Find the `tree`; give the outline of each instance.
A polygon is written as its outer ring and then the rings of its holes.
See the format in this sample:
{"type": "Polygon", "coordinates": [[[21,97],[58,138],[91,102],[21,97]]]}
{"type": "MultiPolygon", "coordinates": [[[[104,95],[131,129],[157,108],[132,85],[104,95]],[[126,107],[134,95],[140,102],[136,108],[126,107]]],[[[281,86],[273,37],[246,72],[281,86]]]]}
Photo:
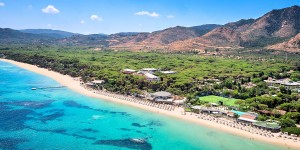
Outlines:
{"type": "Polygon", "coordinates": [[[286,118],[290,118],[294,120],[295,122],[296,120],[296,123],[300,121],[300,113],[298,112],[289,112],[282,117],[286,118]]]}
{"type": "Polygon", "coordinates": [[[300,128],[294,127],[288,127],[286,128],[285,128],[281,131],[286,132],[288,132],[290,134],[300,135],[300,128]]]}
{"type": "Polygon", "coordinates": [[[287,91],[285,87],[284,86],[280,86],[280,88],[279,88],[281,93],[286,94],[287,94],[287,91]]]}
{"type": "Polygon", "coordinates": [[[224,86],[229,89],[232,89],[233,83],[232,84],[232,79],[229,78],[224,81],[224,86]]]}
{"type": "Polygon", "coordinates": [[[295,121],[289,118],[284,118],[280,120],[280,126],[283,128],[292,127],[296,127],[295,122],[295,121]]]}

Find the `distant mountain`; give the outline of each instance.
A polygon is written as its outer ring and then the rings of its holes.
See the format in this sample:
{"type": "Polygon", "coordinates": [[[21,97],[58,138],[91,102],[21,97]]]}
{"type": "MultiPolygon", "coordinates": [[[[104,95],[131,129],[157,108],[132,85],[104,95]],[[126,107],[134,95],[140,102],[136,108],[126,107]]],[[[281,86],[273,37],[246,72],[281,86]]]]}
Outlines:
{"type": "Polygon", "coordinates": [[[135,36],[141,33],[139,32],[119,32],[121,33],[112,34],[111,36],[115,35],[116,36],[124,36],[122,37],[127,36],[135,36]]]}
{"type": "Polygon", "coordinates": [[[183,27],[179,26],[165,29],[160,31],[156,31],[151,33],[145,32],[124,32],[108,35],[97,34],[91,35],[76,35],[59,40],[59,44],[72,45],[78,45],[93,46],[105,48],[120,49],[136,50],[145,49],[152,49],[161,48],[173,42],[192,38],[201,36],[215,28],[221,25],[217,25],[211,24],[213,25],[207,25],[191,27],[183,27]]]}
{"type": "Polygon", "coordinates": [[[108,47],[109,45],[109,44],[106,40],[108,39],[108,35],[102,34],[97,34],[85,35],[81,35],[77,34],[79,35],[74,35],[70,37],[59,39],[58,42],[60,45],[73,46],[86,46],[103,47],[108,47]]]}
{"type": "Polygon", "coordinates": [[[49,43],[53,42],[53,39],[51,37],[40,35],[33,34],[20,32],[20,31],[7,28],[0,28],[0,44],[32,44],[36,43],[40,44],[45,43],[43,42],[49,43]]]}
{"type": "Polygon", "coordinates": [[[46,29],[26,29],[22,30],[18,30],[24,33],[26,33],[37,34],[51,37],[56,38],[65,38],[70,37],[74,35],[78,35],[79,34],[63,31],[58,30],[46,29]]]}
{"type": "Polygon", "coordinates": [[[10,29],[0,29],[0,44],[33,44],[41,44],[71,46],[85,46],[99,48],[107,48],[119,50],[131,50],[135,51],[144,50],[178,51],[193,50],[204,51],[204,49],[222,49],[251,48],[267,48],[287,50],[299,49],[300,17],[300,6],[293,6],[283,9],[273,10],[256,19],[244,19],[222,25],[211,24],[191,27],[187,27],[177,26],[150,33],[146,32],[124,32],[108,35],[102,34],[82,35],[58,30],[38,29],[30,29],[18,31],[10,29]]]}
{"type": "Polygon", "coordinates": [[[136,49],[134,50],[141,49],[166,49],[168,44],[178,41],[186,40],[189,39],[201,36],[216,28],[222,25],[218,25],[212,24],[210,25],[206,25],[191,27],[186,27],[178,26],[170,28],[165,29],[160,31],[156,31],[151,33],[141,33],[134,36],[122,43],[115,44],[111,47],[115,48],[130,49],[136,49]]]}
{"type": "Polygon", "coordinates": [[[217,28],[206,34],[201,37],[198,37],[184,41],[176,43],[172,43],[171,48],[184,49],[182,48],[198,49],[202,49],[206,47],[236,48],[243,47],[263,47],[272,44],[278,43],[290,38],[300,32],[300,6],[293,6],[286,8],[272,11],[268,13],[257,19],[249,19],[247,20],[243,19],[239,21],[226,24],[224,26],[217,28]]]}
{"type": "Polygon", "coordinates": [[[274,45],[268,46],[269,49],[282,50],[297,52],[300,52],[300,33],[296,35],[296,36],[285,42],[279,43],[274,45]]]}

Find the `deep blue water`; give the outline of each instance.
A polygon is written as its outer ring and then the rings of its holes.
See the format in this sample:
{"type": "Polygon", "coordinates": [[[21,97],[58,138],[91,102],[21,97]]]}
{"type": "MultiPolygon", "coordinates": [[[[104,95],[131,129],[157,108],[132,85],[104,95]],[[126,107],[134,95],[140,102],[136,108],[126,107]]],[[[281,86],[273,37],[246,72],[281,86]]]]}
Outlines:
{"type": "Polygon", "coordinates": [[[282,147],[274,146],[239,137],[183,121],[134,108],[101,100],[90,98],[74,92],[66,88],[54,89],[30,90],[34,87],[47,87],[60,86],[60,84],[50,78],[33,73],[10,64],[6,63],[0,61],[0,149],[7,150],[19,149],[32,150],[51,150],[55,149],[59,150],[66,149],[64,150],[115,149],[131,149],[144,150],[157,149],[188,150],[192,149],[205,150],[262,150],[274,150],[283,149],[282,147]],[[141,143],[130,140],[133,138],[144,138],[146,142],[141,143]]]}

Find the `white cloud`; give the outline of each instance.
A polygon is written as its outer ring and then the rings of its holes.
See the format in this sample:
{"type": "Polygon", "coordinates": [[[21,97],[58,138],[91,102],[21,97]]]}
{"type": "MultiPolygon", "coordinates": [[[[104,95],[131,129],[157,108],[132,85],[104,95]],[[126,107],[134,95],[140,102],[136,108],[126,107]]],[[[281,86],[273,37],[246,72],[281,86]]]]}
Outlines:
{"type": "Polygon", "coordinates": [[[47,24],[48,27],[52,27],[52,25],[51,24],[47,24]]]}
{"type": "Polygon", "coordinates": [[[61,12],[59,10],[52,5],[48,5],[47,7],[42,9],[42,12],[46,13],[50,13],[55,14],[61,12]]]}
{"type": "Polygon", "coordinates": [[[2,7],[5,6],[5,3],[0,2],[0,6],[2,7]]]}
{"type": "Polygon", "coordinates": [[[176,17],[172,15],[168,15],[167,17],[168,19],[172,19],[176,17]]]}
{"type": "Polygon", "coordinates": [[[102,21],[103,19],[104,18],[97,16],[99,15],[91,15],[90,19],[94,21],[102,21]]]}
{"type": "Polygon", "coordinates": [[[81,20],[80,23],[83,24],[86,22],[83,20],[81,20]]]}
{"type": "Polygon", "coordinates": [[[143,16],[144,15],[152,17],[159,17],[160,15],[158,13],[154,12],[151,13],[147,11],[141,11],[134,14],[136,15],[143,16]]]}

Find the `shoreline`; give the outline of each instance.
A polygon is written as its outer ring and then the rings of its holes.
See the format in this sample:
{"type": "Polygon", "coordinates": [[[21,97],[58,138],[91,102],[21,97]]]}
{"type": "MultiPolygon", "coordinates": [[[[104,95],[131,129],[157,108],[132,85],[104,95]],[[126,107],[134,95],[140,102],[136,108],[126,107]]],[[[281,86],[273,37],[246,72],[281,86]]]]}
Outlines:
{"type": "Polygon", "coordinates": [[[80,81],[76,80],[70,76],[61,74],[50,70],[32,65],[11,60],[5,59],[0,59],[0,61],[10,63],[24,69],[46,76],[56,81],[70,89],[76,92],[86,96],[95,98],[124,105],[135,107],[144,110],[154,112],[154,113],[166,115],[177,119],[194,123],[210,128],[212,128],[231,134],[246,138],[247,139],[267,143],[274,145],[283,146],[281,147],[289,148],[300,149],[299,141],[295,142],[289,139],[280,138],[276,137],[267,137],[251,133],[231,127],[211,121],[199,119],[195,114],[188,113],[185,115],[181,115],[184,109],[180,107],[175,107],[175,111],[170,111],[136,103],[108,96],[103,95],[87,89],[80,85],[80,81]]]}

